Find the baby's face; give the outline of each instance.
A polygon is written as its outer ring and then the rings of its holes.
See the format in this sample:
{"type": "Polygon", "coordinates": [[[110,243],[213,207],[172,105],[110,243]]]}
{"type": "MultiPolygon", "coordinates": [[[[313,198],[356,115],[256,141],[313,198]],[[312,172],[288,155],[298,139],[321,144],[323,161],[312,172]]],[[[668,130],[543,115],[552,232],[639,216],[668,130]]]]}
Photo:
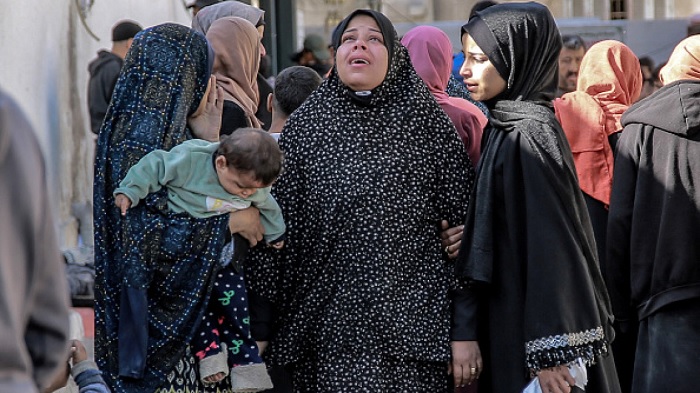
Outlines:
{"type": "Polygon", "coordinates": [[[223,188],[229,193],[245,199],[249,197],[261,188],[266,187],[267,186],[260,181],[255,179],[252,172],[242,172],[224,165],[223,166],[218,165],[216,166],[218,179],[223,188]]]}

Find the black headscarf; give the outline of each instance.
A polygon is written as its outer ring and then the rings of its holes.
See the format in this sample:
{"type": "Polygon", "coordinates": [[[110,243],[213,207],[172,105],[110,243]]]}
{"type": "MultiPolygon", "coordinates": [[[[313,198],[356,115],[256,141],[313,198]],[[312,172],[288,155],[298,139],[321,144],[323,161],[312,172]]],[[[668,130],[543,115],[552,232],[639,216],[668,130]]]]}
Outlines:
{"type": "MultiPolygon", "coordinates": [[[[337,50],[341,44],[341,40],[343,33],[352,19],[358,15],[366,15],[372,17],[376,22],[382,33],[384,43],[388,51],[388,64],[392,64],[395,48],[398,42],[398,36],[391,21],[384,15],[376,11],[364,9],[359,9],[354,11],[341,21],[338,26],[334,29],[332,36],[332,44],[337,55],[337,50]]],[[[371,98],[382,85],[368,92],[357,92],[348,88],[348,94],[355,100],[360,103],[367,104],[371,103],[371,98]]],[[[391,83],[389,72],[391,70],[387,70],[388,74],[384,81],[391,83]]],[[[335,66],[332,73],[337,73],[337,69],[335,66]]]]}
{"type": "Polygon", "coordinates": [[[518,101],[525,100],[548,105],[554,97],[557,85],[557,61],[562,44],[558,29],[550,13],[545,6],[531,2],[529,3],[514,3],[494,5],[476,13],[462,28],[462,35],[469,34],[488,57],[507,84],[506,90],[497,97],[487,102],[492,104],[494,100],[501,99],[518,101]],[[510,22],[518,19],[517,25],[510,22]]]}
{"type": "Polygon", "coordinates": [[[578,183],[570,149],[549,102],[556,87],[557,61],[562,41],[554,20],[546,6],[532,2],[502,4],[490,7],[474,16],[465,27],[507,82],[507,90],[488,102],[492,116],[484,138],[484,147],[477,171],[477,180],[464,228],[464,236],[457,264],[457,273],[469,279],[497,285],[501,291],[522,291],[516,298],[523,299],[523,315],[506,322],[525,341],[527,357],[521,363],[534,370],[567,363],[577,358],[593,363],[598,355],[607,351],[607,343],[612,337],[609,301],[597,261],[591,225],[578,183]],[[522,272],[506,278],[501,269],[516,269],[522,272]]]}

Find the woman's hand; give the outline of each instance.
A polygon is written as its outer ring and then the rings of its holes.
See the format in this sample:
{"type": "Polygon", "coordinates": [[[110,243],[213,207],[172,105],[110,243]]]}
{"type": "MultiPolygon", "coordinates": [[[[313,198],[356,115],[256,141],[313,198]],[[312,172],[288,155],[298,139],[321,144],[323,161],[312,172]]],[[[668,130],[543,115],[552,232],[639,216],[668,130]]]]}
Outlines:
{"type": "Polygon", "coordinates": [[[230,213],[229,226],[231,233],[238,233],[249,242],[250,246],[253,247],[257,245],[257,243],[263,239],[264,229],[261,223],[259,210],[254,207],[251,207],[230,213]]]}
{"type": "Polygon", "coordinates": [[[441,220],[441,228],[442,230],[440,234],[441,242],[443,248],[447,254],[450,259],[456,258],[458,254],[460,249],[462,236],[463,232],[463,225],[455,227],[449,228],[449,223],[445,220],[441,220]]]}
{"type": "Polygon", "coordinates": [[[541,370],[538,374],[539,381],[543,392],[554,393],[568,393],[571,391],[571,387],[575,385],[575,380],[571,375],[567,367],[562,365],[555,367],[541,370]]]}
{"type": "Polygon", "coordinates": [[[218,141],[221,125],[224,97],[223,88],[216,86],[216,78],[213,74],[209,79],[208,87],[197,111],[188,118],[188,123],[195,137],[209,141],[214,142],[218,141]]]}
{"type": "Polygon", "coordinates": [[[483,364],[482,359],[477,341],[451,341],[452,353],[452,361],[448,366],[448,373],[453,374],[454,384],[455,387],[462,387],[470,384],[477,380],[483,368],[483,364]]]}

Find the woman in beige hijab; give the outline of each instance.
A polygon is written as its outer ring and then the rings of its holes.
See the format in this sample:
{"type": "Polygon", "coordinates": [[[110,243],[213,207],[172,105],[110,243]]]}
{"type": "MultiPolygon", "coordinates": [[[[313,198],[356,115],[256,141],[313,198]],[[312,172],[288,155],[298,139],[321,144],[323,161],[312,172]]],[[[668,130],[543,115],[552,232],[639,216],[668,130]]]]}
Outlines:
{"type": "Polygon", "coordinates": [[[257,110],[259,99],[257,76],[259,68],[260,48],[258,31],[253,24],[243,18],[235,17],[224,17],[214,21],[208,30],[206,36],[215,53],[213,73],[217,78],[217,85],[223,88],[225,96],[221,133],[223,135],[230,134],[237,129],[243,127],[250,127],[259,128],[261,124],[255,116],[257,110]]]}
{"type": "MultiPolygon", "coordinates": [[[[257,7],[252,6],[236,1],[224,1],[219,3],[206,7],[194,17],[192,24],[192,28],[206,35],[213,22],[221,18],[234,16],[242,18],[252,23],[258,31],[259,36],[260,58],[260,62],[266,55],[266,51],[262,41],[265,29],[264,11],[257,7]]],[[[267,99],[268,95],[272,93],[272,88],[260,71],[258,72],[257,79],[259,96],[258,107],[256,112],[256,116],[259,120],[263,129],[268,130],[271,123],[272,117],[265,103],[267,99]]],[[[228,111],[224,111],[224,122],[227,123],[227,117],[228,111]]]]}

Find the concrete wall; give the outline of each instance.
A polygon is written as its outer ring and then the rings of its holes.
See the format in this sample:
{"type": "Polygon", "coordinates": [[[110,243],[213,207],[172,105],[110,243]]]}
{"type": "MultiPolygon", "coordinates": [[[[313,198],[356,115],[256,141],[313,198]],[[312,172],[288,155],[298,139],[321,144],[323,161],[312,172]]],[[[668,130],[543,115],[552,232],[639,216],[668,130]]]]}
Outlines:
{"type": "Polygon", "coordinates": [[[0,0],[0,83],[1,88],[15,98],[27,115],[37,134],[45,155],[48,168],[50,188],[54,196],[54,220],[58,225],[60,246],[71,246],[77,243],[77,224],[70,211],[71,204],[91,201],[93,151],[94,139],[89,129],[86,103],[87,65],[95,56],[98,49],[111,47],[111,28],[116,21],[125,18],[138,20],[144,27],[170,21],[189,25],[191,20],[182,0],[30,0],[20,1],[0,0]],[[100,41],[95,40],[81,21],[80,13],[81,5],[86,11],[85,23],[100,41]]]}

